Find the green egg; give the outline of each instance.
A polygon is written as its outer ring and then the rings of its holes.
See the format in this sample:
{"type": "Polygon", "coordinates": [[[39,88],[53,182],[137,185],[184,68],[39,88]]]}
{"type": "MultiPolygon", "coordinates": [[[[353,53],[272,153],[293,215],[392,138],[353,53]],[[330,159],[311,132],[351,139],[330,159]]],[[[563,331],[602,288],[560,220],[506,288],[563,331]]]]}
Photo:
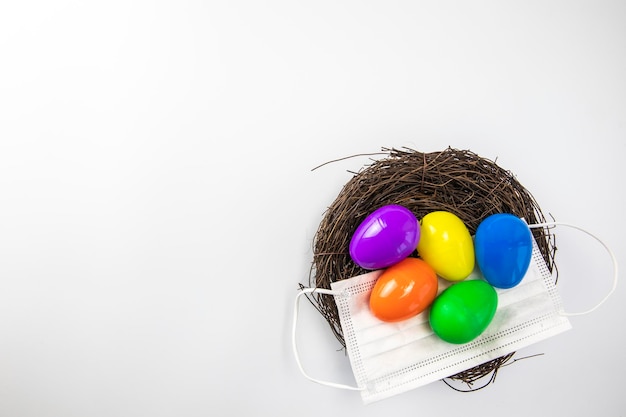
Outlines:
{"type": "Polygon", "coordinates": [[[498,299],[495,289],[487,282],[480,280],[470,280],[453,284],[439,295],[432,304],[430,314],[430,324],[434,332],[442,339],[450,343],[459,344],[467,343],[479,336],[488,326],[491,322],[497,309],[498,299]]]}

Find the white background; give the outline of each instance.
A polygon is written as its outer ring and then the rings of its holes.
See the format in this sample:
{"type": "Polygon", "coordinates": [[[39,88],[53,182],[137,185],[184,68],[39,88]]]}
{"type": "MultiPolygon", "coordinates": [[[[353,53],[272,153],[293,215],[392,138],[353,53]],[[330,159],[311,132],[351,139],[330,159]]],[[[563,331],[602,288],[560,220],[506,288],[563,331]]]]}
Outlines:
{"type": "MultiPolygon", "coordinates": [[[[469,149],[512,171],[556,220],[573,222],[601,236],[626,266],[624,231],[626,131],[626,3],[618,1],[421,2],[417,1],[220,1],[2,2],[0,12],[0,416],[82,416],[331,415],[358,416],[429,415],[525,416],[529,415],[624,416],[626,284],[593,315],[572,318],[573,330],[517,353],[521,356],[544,353],[501,370],[495,384],[474,394],[459,394],[440,382],[364,407],[357,393],[334,390],[305,380],[297,370],[289,342],[293,298],[299,282],[306,283],[312,258],[312,239],[324,212],[354,171],[369,161],[357,157],[312,171],[319,163],[354,154],[404,146],[427,152],[453,147],[469,149]]],[[[570,311],[592,306],[610,288],[610,262],[598,245],[581,234],[561,230],[558,237],[561,292],[570,311]]],[[[303,303],[299,336],[305,368],[320,378],[353,384],[349,363],[320,315],[303,303]]]]}

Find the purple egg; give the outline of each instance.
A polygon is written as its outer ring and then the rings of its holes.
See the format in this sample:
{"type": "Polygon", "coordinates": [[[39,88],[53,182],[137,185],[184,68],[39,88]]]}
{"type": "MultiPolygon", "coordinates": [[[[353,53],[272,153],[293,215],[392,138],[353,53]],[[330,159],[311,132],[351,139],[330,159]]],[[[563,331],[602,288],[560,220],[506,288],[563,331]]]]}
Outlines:
{"type": "Polygon", "coordinates": [[[413,213],[405,207],[398,205],[386,205],[373,212],[360,224],[352,237],[349,247],[350,256],[355,263],[365,269],[371,270],[384,268],[394,264],[409,256],[416,248],[420,235],[420,228],[417,220],[413,213]]]}

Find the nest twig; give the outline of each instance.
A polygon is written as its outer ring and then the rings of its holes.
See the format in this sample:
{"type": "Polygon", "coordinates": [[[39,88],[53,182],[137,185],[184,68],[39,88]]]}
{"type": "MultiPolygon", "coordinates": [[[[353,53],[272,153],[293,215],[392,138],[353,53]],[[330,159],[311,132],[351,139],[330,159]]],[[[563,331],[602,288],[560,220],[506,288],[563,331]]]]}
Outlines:
{"type": "MultiPolygon", "coordinates": [[[[349,243],[353,233],[366,216],[383,205],[392,204],[403,205],[412,211],[418,219],[433,211],[442,210],[451,212],[459,217],[473,235],[481,221],[489,215],[497,213],[509,213],[525,218],[528,223],[544,222],[545,218],[533,196],[518,181],[512,173],[498,166],[496,162],[481,157],[471,151],[448,148],[440,152],[424,153],[409,149],[382,148],[383,157],[358,171],[344,186],[333,203],[329,206],[317,230],[313,245],[314,257],[309,278],[309,285],[320,288],[330,288],[330,283],[368,272],[353,262],[348,251],[349,243]]],[[[331,295],[315,294],[308,297],[329,324],[336,338],[345,346],[337,308],[331,295]]],[[[471,386],[477,379],[496,372],[508,358],[502,357],[450,377],[464,382],[471,386]]],[[[531,229],[534,237],[550,271],[555,267],[554,260],[555,248],[553,235],[544,229],[531,229]]],[[[416,251],[410,256],[418,256],[416,251]]]]}

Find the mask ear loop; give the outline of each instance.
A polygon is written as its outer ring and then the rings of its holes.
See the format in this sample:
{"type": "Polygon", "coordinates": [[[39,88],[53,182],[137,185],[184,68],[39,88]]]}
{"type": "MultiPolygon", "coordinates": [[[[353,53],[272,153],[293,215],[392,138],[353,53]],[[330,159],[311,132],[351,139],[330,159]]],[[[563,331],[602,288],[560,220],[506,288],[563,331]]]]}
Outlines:
{"type": "Polygon", "coordinates": [[[562,311],[559,315],[566,316],[577,316],[589,314],[594,311],[607,301],[607,300],[613,293],[616,289],[618,280],[618,265],[616,257],[609,247],[598,237],[586,230],[577,226],[571,224],[558,222],[546,222],[544,223],[540,223],[527,225],[530,228],[537,228],[555,226],[566,226],[580,231],[588,235],[593,238],[603,246],[610,256],[613,264],[613,280],[612,287],[603,299],[593,307],[583,312],[576,312],[570,313],[562,311]]]}
{"type": "Polygon", "coordinates": [[[319,288],[305,288],[298,292],[295,298],[295,301],[293,317],[292,338],[292,347],[296,362],[301,373],[309,380],[319,384],[335,388],[358,391],[364,390],[365,388],[331,382],[316,379],[306,373],[302,365],[297,347],[296,337],[297,323],[299,307],[299,301],[301,296],[310,293],[317,292],[323,294],[348,296],[345,291],[338,291],[319,288]]]}

